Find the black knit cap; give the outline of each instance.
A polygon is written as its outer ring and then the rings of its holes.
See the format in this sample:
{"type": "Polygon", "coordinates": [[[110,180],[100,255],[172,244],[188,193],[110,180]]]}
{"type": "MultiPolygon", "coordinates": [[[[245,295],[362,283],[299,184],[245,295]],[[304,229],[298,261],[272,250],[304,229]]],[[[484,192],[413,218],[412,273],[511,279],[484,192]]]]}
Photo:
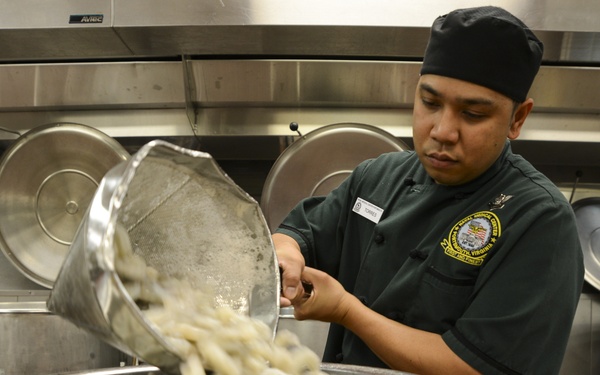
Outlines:
{"type": "Polygon", "coordinates": [[[523,102],[539,69],[543,52],[543,44],[524,23],[507,11],[498,7],[487,6],[456,10],[435,20],[432,26],[430,38],[425,54],[421,74],[434,74],[463,80],[492,89],[518,102],[523,102]]]}

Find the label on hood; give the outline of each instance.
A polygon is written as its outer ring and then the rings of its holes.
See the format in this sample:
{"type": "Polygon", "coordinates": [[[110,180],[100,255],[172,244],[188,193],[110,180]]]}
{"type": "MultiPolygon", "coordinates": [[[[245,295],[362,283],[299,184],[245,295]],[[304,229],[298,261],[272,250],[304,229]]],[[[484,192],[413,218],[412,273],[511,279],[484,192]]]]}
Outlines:
{"type": "Polygon", "coordinates": [[[102,23],[103,21],[103,14],[89,14],[85,15],[71,15],[69,19],[69,24],[83,24],[102,23]]]}

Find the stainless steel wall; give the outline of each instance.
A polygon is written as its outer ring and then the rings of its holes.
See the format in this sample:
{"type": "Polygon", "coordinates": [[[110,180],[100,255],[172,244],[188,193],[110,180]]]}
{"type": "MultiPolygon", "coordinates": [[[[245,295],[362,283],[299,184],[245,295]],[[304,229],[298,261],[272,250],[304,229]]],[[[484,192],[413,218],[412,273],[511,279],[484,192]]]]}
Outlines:
{"type": "MultiPolygon", "coordinates": [[[[397,136],[410,136],[411,112],[420,63],[401,61],[327,60],[262,60],[248,59],[208,60],[186,59],[181,61],[162,61],[10,64],[0,65],[0,126],[15,131],[23,132],[37,125],[50,122],[78,122],[97,127],[112,136],[193,135],[192,129],[199,135],[289,135],[288,123],[297,121],[306,132],[322,125],[340,122],[362,122],[382,127],[397,136]]],[[[600,97],[597,93],[600,85],[600,68],[591,66],[543,66],[529,94],[536,100],[534,112],[523,131],[521,139],[600,142],[600,97]]],[[[0,139],[13,137],[7,133],[0,133],[0,139]]]]}

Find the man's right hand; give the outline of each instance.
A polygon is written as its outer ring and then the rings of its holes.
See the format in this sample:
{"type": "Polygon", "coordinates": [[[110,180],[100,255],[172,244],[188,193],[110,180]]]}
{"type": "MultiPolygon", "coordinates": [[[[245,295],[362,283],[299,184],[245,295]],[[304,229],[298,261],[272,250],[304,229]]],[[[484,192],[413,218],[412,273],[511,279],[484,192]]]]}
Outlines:
{"type": "Polygon", "coordinates": [[[304,270],[305,264],[304,258],[301,253],[298,243],[292,238],[284,234],[276,233],[272,236],[281,273],[281,277],[282,291],[280,303],[281,307],[287,307],[302,299],[304,295],[304,289],[301,282],[301,275],[304,270]]]}

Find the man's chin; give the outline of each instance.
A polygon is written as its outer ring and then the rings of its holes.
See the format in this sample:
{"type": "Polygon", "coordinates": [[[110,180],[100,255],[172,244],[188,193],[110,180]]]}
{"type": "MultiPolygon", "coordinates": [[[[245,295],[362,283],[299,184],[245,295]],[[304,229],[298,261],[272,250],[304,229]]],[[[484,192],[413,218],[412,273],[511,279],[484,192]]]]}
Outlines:
{"type": "Polygon", "coordinates": [[[427,170],[427,172],[432,179],[433,179],[436,184],[443,185],[453,186],[454,185],[459,185],[463,183],[460,178],[455,175],[449,173],[445,173],[435,170],[427,170]]]}

